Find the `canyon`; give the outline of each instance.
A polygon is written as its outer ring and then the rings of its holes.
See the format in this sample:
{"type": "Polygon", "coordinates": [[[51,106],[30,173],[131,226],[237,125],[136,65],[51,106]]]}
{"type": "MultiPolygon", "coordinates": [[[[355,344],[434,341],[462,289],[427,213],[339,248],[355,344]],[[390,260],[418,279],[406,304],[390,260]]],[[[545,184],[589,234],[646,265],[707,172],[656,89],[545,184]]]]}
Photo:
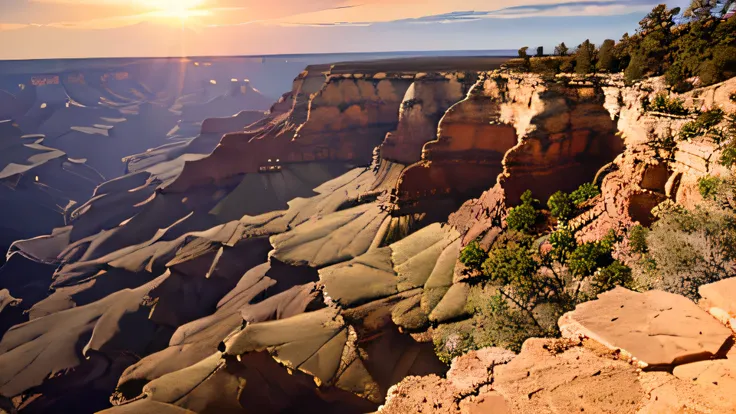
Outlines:
{"type": "MultiPolygon", "coordinates": [[[[680,142],[666,154],[648,144],[680,129],[688,119],[643,111],[641,102],[667,89],[659,77],[626,87],[620,75],[543,77],[502,68],[505,58],[397,59],[310,65],[294,79],[292,88],[268,108],[252,85],[236,80],[222,97],[206,101],[214,109],[200,125],[179,124],[180,131],[196,128],[196,138],[150,144],[152,138],[171,134],[159,121],[186,118],[187,108],[202,114],[201,103],[173,97],[160,107],[147,103],[131,108],[130,119],[141,119],[129,131],[119,126],[75,132],[140,138],[146,147],[127,147],[92,165],[94,155],[64,147],[48,120],[25,137],[22,122],[0,122],[1,157],[0,180],[12,189],[27,188],[28,197],[39,199],[36,175],[60,177],[56,190],[37,207],[57,210],[53,219],[25,232],[9,232],[7,260],[0,273],[0,412],[165,413],[387,412],[613,412],[625,403],[634,412],[674,412],[683,406],[701,412],[733,409],[736,403],[719,383],[732,384],[734,296],[706,294],[701,307],[678,295],[615,289],[567,314],[559,322],[563,339],[529,339],[519,354],[496,348],[473,351],[445,366],[436,355],[432,338],[441,326],[468,318],[470,282],[458,258],[462,249],[475,239],[487,249],[502,231],[502,220],[527,189],[544,201],[557,190],[571,191],[590,181],[602,189],[570,223],[580,240],[600,240],[609,231],[652,222],[651,209],[666,200],[692,207],[703,201],[697,188],[700,177],[727,173],[716,161],[720,148],[705,137],[680,142]],[[632,347],[629,327],[593,318],[631,302],[647,310],[671,307],[672,335],[687,337],[686,345],[666,343],[652,356],[632,347]],[[714,381],[691,364],[723,364],[714,381]],[[683,318],[696,318],[709,339],[699,339],[683,318]],[[113,167],[112,158],[121,160],[111,179],[99,169],[113,167]],[[687,348],[687,356],[667,354],[676,347],[687,348]],[[237,104],[240,95],[258,99],[237,104]]],[[[736,78],[681,95],[686,107],[736,111],[736,78]]],[[[650,315],[621,315],[633,325],[647,325],[650,315]]]]}

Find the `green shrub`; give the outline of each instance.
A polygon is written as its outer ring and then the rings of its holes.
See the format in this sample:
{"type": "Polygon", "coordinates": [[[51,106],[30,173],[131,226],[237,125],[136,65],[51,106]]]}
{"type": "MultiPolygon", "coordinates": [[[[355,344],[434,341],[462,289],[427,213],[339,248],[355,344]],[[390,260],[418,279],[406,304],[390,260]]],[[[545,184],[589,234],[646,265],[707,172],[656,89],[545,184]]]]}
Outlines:
{"type": "Polygon", "coordinates": [[[575,207],[572,200],[568,194],[561,191],[557,191],[548,200],[547,204],[553,217],[554,217],[562,221],[567,221],[572,217],[575,211],[575,207]]]}
{"type": "Polygon", "coordinates": [[[586,201],[591,199],[597,196],[601,193],[599,188],[595,184],[591,183],[584,183],[576,190],[571,193],[571,198],[577,207],[582,204],[586,201]]]}
{"type": "Polygon", "coordinates": [[[686,123],[681,129],[678,136],[682,139],[690,139],[703,134],[710,133],[714,135],[713,138],[719,143],[723,137],[721,131],[716,130],[716,126],[720,124],[724,120],[725,116],[724,112],[719,108],[715,108],[700,114],[696,120],[686,123]]]}
{"type": "Polygon", "coordinates": [[[629,245],[634,253],[644,254],[648,251],[647,243],[646,239],[649,232],[647,228],[640,225],[636,225],[630,229],[628,234],[629,238],[629,245]]]}
{"type": "Polygon", "coordinates": [[[526,204],[521,205],[510,209],[506,221],[507,224],[510,229],[514,230],[527,232],[533,229],[538,217],[538,212],[533,206],[526,204]]]}
{"type": "Polygon", "coordinates": [[[682,100],[676,98],[672,98],[674,99],[669,100],[667,107],[667,113],[675,115],[687,115],[688,111],[684,108],[682,100]]]}
{"type": "Polygon", "coordinates": [[[716,192],[714,198],[707,199],[694,210],[674,207],[660,213],[658,221],[654,223],[647,239],[648,249],[647,260],[634,264],[641,268],[638,273],[649,275],[647,280],[649,287],[683,295],[696,301],[699,297],[698,287],[704,284],[712,283],[725,278],[736,277],[736,216],[734,212],[733,200],[729,201],[733,190],[732,183],[727,185],[729,191],[716,192]]]}
{"type": "Polygon", "coordinates": [[[574,68],[574,59],[571,57],[566,57],[562,59],[560,67],[560,71],[564,73],[569,73],[573,72],[574,68]]]}
{"type": "Polygon", "coordinates": [[[433,333],[433,341],[435,353],[443,363],[449,365],[454,358],[473,350],[480,349],[474,342],[473,333],[476,329],[471,320],[445,324],[440,325],[433,333]]]}
{"type": "Polygon", "coordinates": [[[574,235],[566,226],[560,226],[555,232],[551,233],[548,240],[553,248],[551,252],[553,259],[564,264],[566,262],[569,256],[575,249],[577,245],[574,235]]]}
{"type": "Polygon", "coordinates": [[[486,260],[487,256],[486,252],[482,249],[480,245],[476,240],[470,243],[461,251],[459,259],[463,264],[469,268],[476,270],[480,270],[483,263],[486,260]]]}
{"type": "Polygon", "coordinates": [[[611,255],[611,250],[616,239],[614,233],[610,233],[604,239],[599,242],[584,243],[578,246],[570,255],[568,262],[569,269],[574,276],[582,276],[591,275],[599,268],[609,265],[612,260],[611,255]]]}
{"type": "Polygon", "coordinates": [[[650,104],[648,109],[651,111],[669,114],[674,115],[687,115],[688,111],[684,108],[682,100],[675,98],[669,98],[667,94],[663,92],[656,95],[654,99],[650,104]]]}
{"type": "Polygon", "coordinates": [[[504,285],[514,284],[516,288],[524,289],[528,288],[526,281],[534,275],[539,267],[539,263],[534,259],[529,238],[523,238],[519,240],[508,239],[505,242],[495,243],[489,252],[488,257],[482,266],[482,272],[489,280],[495,284],[504,285]]]}
{"type": "Polygon", "coordinates": [[[508,300],[500,293],[490,295],[476,295],[471,301],[474,305],[475,315],[473,319],[476,327],[472,335],[474,344],[477,349],[488,347],[501,347],[515,352],[519,352],[523,343],[529,338],[537,336],[543,336],[547,333],[538,327],[528,314],[509,304],[508,300]]]}
{"type": "Polygon", "coordinates": [[[719,124],[723,121],[725,115],[722,109],[718,108],[714,108],[700,114],[697,119],[697,122],[702,129],[707,130],[711,129],[719,124]]]}
{"type": "Polygon", "coordinates": [[[600,270],[593,278],[591,282],[593,296],[610,290],[618,286],[621,286],[629,289],[633,288],[634,282],[632,274],[632,269],[618,261],[614,261],[612,264],[600,270]]]}
{"type": "Polygon", "coordinates": [[[717,177],[707,176],[699,179],[698,184],[698,188],[701,195],[705,199],[715,199],[716,195],[722,181],[717,177]]]}
{"type": "Polygon", "coordinates": [[[521,197],[522,204],[509,210],[506,220],[507,225],[510,229],[518,231],[528,232],[533,229],[538,218],[539,214],[533,205],[538,201],[533,199],[531,191],[527,190],[521,197]]]}
{"type": "Polygon", "coordinates": [[[625,82],[628,86],[643,78],[644,74],[644,59],[643,55],[639,52],[632,54],[629,63],[625,70],[625,82]]]}
{"type": "Polygon", "coordinates": [[[720,163],[724,166],[730,168],[736,164],[736,142],[732,141],[727,144],[723,149],[720,159],[720,163]]]}
{"type": "Polygon", "coordinates": [[[701,129],[696,121],[692,121],[685,124],[680,130],[679,135],[680,139],[684,140],[691,139],[701,134],[701,129]]]}

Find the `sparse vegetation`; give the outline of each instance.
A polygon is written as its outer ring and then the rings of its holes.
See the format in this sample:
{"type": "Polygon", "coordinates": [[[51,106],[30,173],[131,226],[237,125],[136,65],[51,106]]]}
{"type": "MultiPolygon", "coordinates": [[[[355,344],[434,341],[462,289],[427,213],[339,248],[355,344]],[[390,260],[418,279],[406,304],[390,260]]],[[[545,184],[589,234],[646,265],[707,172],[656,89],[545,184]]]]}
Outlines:
{"type": "Polygon", "coordinates": [[[556,46],[554,51],[554,55],[563,57],[568,55],[569,50],[567,46],[566,46],[564,42],[563,42],[556,46]]]}
{"type": "Polygon", "coordinates": [[[659,219],[645,235],[646,252],[640,260],[633,261],[634,273],[643,280],[637,282],[650,288],[656,288],[683,295],[697,301],[699,286],[726,278],[736,276],[736,229],[735,198],[736,186],[733,177],[716,179],[709,178],[701,180],[699,186],[705,198],[705,202],[700,204],[693,210],[688,210],[673,203],[664,204],[656,210],[659,219]]]}
{"type": "Polygon", "coordinates": [[[724,166],[731,168],[736,164],[736,144],[732,139],[723,149],[721,154],[720,163],[724,166]]]}
{"type": "MultiPolygon", "coordinates": [[[[630,228],[622,235],[612,232],[600,241],[579,243],[569,222],[588,201],[601,194],[595,183],[585,183],[572,193],[556,192],[546,202],[549,212],[539,210],[539,201],[528,191],[523,194],[520,204],[508,211],[505,231],[494,240],[487,252],[475,241],[460,253],[460,259],[472,272],[468,309],[473,314],[469,319],[439,326],[434,337],[436,349],[442,360],[449,362],[453,356],[481,347],[498,346],[518,351],[526,338],[537,336],[552,336],[558,334],[556,323],[558,317],[575,306],[617,286],[640,290],[656,288],[698,299],[698,286],[728,277],[736,277],[736,187],[733,177],[708,177],[700,179],[697,187],[705,201],[690,211],[672,202],[662,204],[653,211],[658,220],[648,228],[639,224],[630,228]],[[549,224],[547,214],[557,218],[558,226],[554,231],[544,230],[549,224]]],[[[530,58],[526,47],[519,50],[520,68],[540,74],[546,79],[554,79],[558,73],[588,74],[624,71],[624,81],[630,85],[646,77],[663,75],[671,90],[677,92],[713,84],[736,74],[736,19],[722,20],[713,0],[695,0],[685,13],[658,4],[641,22],[635,34],[624,34],[619,43],[607,38],[598,49],[586,39],[572,54],[563,42],[554,48],[554,56],[543,57],[543,50],[537,49],[536,57],[530,58]]],[[[713,139],[720,146],[722,164],[731,168],[736,164],[736,117],[714,108],[700,114],[677,131],[652,136],[648,144],[660,158],[672,159],[679,140],[688,140],[703,136],[713,139]]],[[[681,118],[690,115],[682,100],[665,91],[641,101],[642,110],[681,118]]],[[[571,82],[567,77],[560,77],[559,83],[571,82]]],[[[736,90],[728,97],[736,103],[736,90]]]]}
{"type": "Polygon", "coordinates": [[[715,200],[717,196],[717,193],[721,184],[721,180],[717,177],[708,176],[701,178],[698,182],[698,189],[701,195],[705,199],[711,199],[715,200]]]}
{"type": "Polygon", "coordinates": [[[664,92],[656,95],[653,100],[646,105],[646,107],[649,111],[663,113],[673,115],[687,115],[688,111],[684,108],[682,100],[675,97],[671,98],[664,92]]]}
{"type": "MultiPolygon", "coordinates": [[[[454,357],[469,350],[490,346],[498,346],[517,351],[525,340],[534,336],[554,336],[558,334],[556,322],[563,313],[600,293],[620,285],[630,287],[633,279],[631,270],[622,263],[614,261],[611,252],[614,245],[620,239],[612,233],[599,242],[578,244],[571,230],[563,224],[547,236],[548,248],[541,248],[527,227],[526,231],[509,230],[497,237],[486,254],[477,243],[471,243],[461,253],[461,261],[470,267],[475,267],[483,255],[481,271],[469,280],[472,285],[468,305],[472,315],[471,319],[441,327],[434,335],[435,350],[442,360],[448,362],[454,357]]],[[[521,206],[530,206],[537,216],[532,195],[528,190],[524,194],[521,206]]],[[[575,209],[569,195],[550,197],[552,205],[555,199],[563,200],[567,208],[575,209]]]]}
{"type": "Polygon", "coordinates": [[[698,136],[709,134],[719,143],[724,136],[724,131],[715,128],[724,120],[724,112],[719,108],[714,108],[700,114],[697,119],[697,120],[689,122],[682,127],[678,136],[682,139],[691,139],[698,136]]]}

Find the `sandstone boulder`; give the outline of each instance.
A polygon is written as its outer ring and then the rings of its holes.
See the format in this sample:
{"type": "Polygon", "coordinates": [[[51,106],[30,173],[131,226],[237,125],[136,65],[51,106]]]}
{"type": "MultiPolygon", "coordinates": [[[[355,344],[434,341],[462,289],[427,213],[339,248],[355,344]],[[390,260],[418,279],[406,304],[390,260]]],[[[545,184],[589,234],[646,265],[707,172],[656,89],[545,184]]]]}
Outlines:
{"type": "Polygon", "coordinates": [[[722,360],[702,361],[675,367],[673,374],[684,381],[691,381],[700,386],[712,389],[715,388],[720,388],[733,391],[736,391],[736,361],[732,359],[726,359],[722,360]]]}
{"type": "Polygon", "coordinates": [[[620,349],[623,353],[636,359],[642,367],[667,367],[710,358],[720,352],[731,336],[731,332],[716,320],[693,303],[684,297],[661,291],[651,291],[644,293],[638,293],[620,287],[600,295],[598,299],[577,306],[576,310],[563,315],[558,324],[564,336],[569,338],[588,337],[612,349],[620,349]]]}
{"type": "Polygon", "coordinates": [[[732,329],[736,330],[736,278],[730,278],[714,283],[701,286],[698,290],[701,297],[699,304],[712,315],[725,324],[729,325],[732,329]]]}
{"type": "Polygon", "coordinates": [[[386,403],[381,409],[381,413],[401,414],[414,412],[421,413],[461,413],[465,414],[476,413],[486,413],[501,414],[505,413],[506,404],[504,398],[498,394],[486,391],[477,397],[472,397],[481,388],[492,383],[494,370],[499,366],[512,360],[515,356],[512,352],[498,348],[486,348],[463,355],[454,359],[446,380],[436,375],[420,377],[408,377],[389,390],[386,403]]]}

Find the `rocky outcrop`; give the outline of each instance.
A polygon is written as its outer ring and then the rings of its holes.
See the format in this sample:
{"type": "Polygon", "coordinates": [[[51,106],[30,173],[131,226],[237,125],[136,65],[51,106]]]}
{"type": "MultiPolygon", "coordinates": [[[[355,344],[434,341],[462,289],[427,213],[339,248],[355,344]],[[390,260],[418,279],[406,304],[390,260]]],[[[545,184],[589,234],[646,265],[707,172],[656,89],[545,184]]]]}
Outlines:
{"type": "Polygon", "coordinates": [[[736,296],[736,278],[728,278],[715,283],[704,285],[699,287],[698,292],[701,297],[699,305],[713,316],[736,332],[736,300],[732,299],[736,296]]]}
{"type": "Polygon", "coordinates": [[[718,355],[727,347],[732,335],[730,331],[688,299],[674,294],[655,290],[642,293],[632,292],[620,286],[613,290],[599,295],[598,299],[578,305],[575,311],[567,313],[560,319],[559,324],[563,336],[572,338],[579,336],[591,338],[613,350],[620,350],[624,354],[630,356],[640,367],[665,368],[700,360],[708,359],[718,355]]]}
{"type": "Polygon", "coordinates": [[[467,98],[450,108],[441,120],[437,139],[424,145],[421,161],[406,170],[397,189],[397,197],[400,208],[412,209],[425,198],[450,197],[460,201],[477,195],[497,182],[501,185],[508,205],[514,205],[525,190],[530,189],[539,199],[545,199],[558,190],[571,191],[586,180],[591,180],[599,168],[614,159],[623,149],[623,144],[616,134],[615,125],[605,107],[601,87],[593,84],[583,85],[543,82],[538,76],[494,72],[486,73],[470,91],[467,98]]]}
{"type": "Polygon", "coordinates": [[[426,142],[436,140],[438,123],[450,107],[464,98],[470,85],[474,83],[473,78],[475,74],[462,72],[443,75],[436,74],[430,75],[426,74],[418,75],[407,91],[400,106],[398,126],[397,131],[389,132],[380,147],[380,157],[384,159],[408,165],[418,162],[421,158],[422,148],[426,142]]]}
{"type": "Polygon", "coordinates": [[[654,78],[631,87],[624,87],[621,78],[613,77],[604,89],[607,107],[617,123],[617,127],[626,145],[626,151],[611,164],[600,170],[597,179],[601,185],[602,197],[585,214],[573,221],[573,226],[581,230],[579,234],[582,240],[598,239],[611,229],[627,228],[637,222],[648,226],[654,219],[650,210],[666,199],[670,199],[688,208],[692,208],[703,200],[696,186],[699,179],[707,175],[720,175],[724,171],[718,162],[720,152],[717,144],[709,136],[701,136],[687,140],[678,139],[677,133],[684,124],[693,120],[695,116],[679,116],[644,111],[641,102],[646,99],[653,100],[655,96],[661,93],[669,94],[671,99],[680,99],[688,110],[697,111],[720,108],[728,113],[736,110],[736,104],[729,99],[729,91],[736,89],[736,80],[732,79],[723,83],[692,91],[681,95],[671,94],[666,90],[663,79],[654,78]],[[671,149],[663,149],[661,143],[670,140],[675,146],[671,149]]]}
{"type": "Polygon", "coordinates": [[[728,330],[686,298],[660,292],[640,294],[618,288],[562,317],[559,323],[565,339],[528,339],[517,356],[506,355],[493,348],[474,351],[454,359],[446,380],[435,376],[409,377],[390,389],[386,404],[379,411],[383,413],[423,412],[434,413],[541,413],[564,412],[629,413],[690,412],[698,413],[731,412],[736,408],[736,399],[733,393],[735,368],[732,359],[709,359],[712,351],[720,349],[716,357],[723,358],[733,352],[733,343],[728,330]],[[679,313],[698,322],[675,321],[671,316],[679,313]],[[717,341],[709,340],[716,331],[721,331],[717,341]],[[703,359],[695,362],[685,354],[703,359]],[[648,324],[638,322],[646,319],[651,314],[648,324]],[[644,361],[661,361],[650,365],[644,361]],[[670,370],[659,370],[667,364],[670,370]]]}
{"type": "MultiPolygon", "coordinates": [[[[695,116],[684,117],[644,111],[641,102],[666,91],[663,79],[654,78],[630,87],[625,86],[619,74],[581,81],[562,77],[555,83],[542,82],[531,76],[507,80],[506,85],[517,85],[514,89],[509,88],[506,94],[515,93],[519,103],[507,103],[506,118],[514,120],[520,142],[505,155],[503,170],[496,183],[488,182],[487,189],[478,199],[469,200],[450,216],[449,222],[464,234],[464,244],[479,237],[493,237],[491,229],[500,226],[506,206],[513,206],[518,195],[527,189],[537,190],[533,195],[543,201],[552,193],[559,190],[569,191],[584,181],[593,181],[601,187],[602,196],[585,205],[579,215],[569,223],[581,241],[600,240],[610,229],[625,229],[638,222],[647,225],[654,220],[651,210],[667,198],[687,207],[693,207],[702,200],[697,187],[698,180],[705,175],[718,175],[724,172],[717,161],[720,155],[717,144],[707,137],[699,137],[689,140],[678,140],[675,133],[695,116]],[[585,166],[579,162],[587,151],[602,155],[585,166]],[[579,181],[561,184],[545,180],[545,174],[551,180],[561,177],[577,177],[579,181]],[[671,139],[675,148],[664,150],[661,143],[671,139]],[[555,165],[545,164],[546,156],[558,161],[555,165]],[[566,137],[560,145],[548,140],[566,137]],[[554,133],[562,127],[561,136],[554,133]],[[538,174],[534,172],[537,167],[543,171],[538,174]],[[578,152],[584,146],[586,152],[578,152]]],[[[728,92],[736,88],[736,81],[732,80],[679,95],[671,94],[670,98],[682,100],[686,108],[702,110],[718,107],[727,112],[736,110],[728,92]]],[[[486,83],[496,85],[492,77],[486,83]]]]}

